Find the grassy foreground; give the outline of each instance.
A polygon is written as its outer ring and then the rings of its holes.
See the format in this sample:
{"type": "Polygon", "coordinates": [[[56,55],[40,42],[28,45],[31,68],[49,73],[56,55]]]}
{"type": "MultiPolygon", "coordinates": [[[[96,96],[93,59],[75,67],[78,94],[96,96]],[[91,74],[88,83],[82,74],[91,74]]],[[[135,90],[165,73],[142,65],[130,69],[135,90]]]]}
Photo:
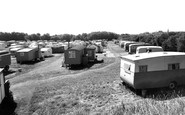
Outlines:
{"type": "MultiPolygon", "coordinates": [[[[18,105],[16,112],[19,115],[26,115],[24,114],[33,115],[59,115],[63,114],[76,115],[86,115],[90,114],[97,115],[103,114],[108,115],[131,115],[135,114],[140,115],[151,115],[155,114],[164,115],[185,114],[185,87],[183,86],[178,87],[174,90],[170,90],[166,88],[157,89],[149,91],[147,97],[143,98],[137,95],[130,89],[122,85],[119,77],[120,71],[120,59],[116,57],[114,58],[109,58],[115,60],[113,62],[108,59],[106,65],[102,66],[97,64],[97,68],[92,66],[93,69],[85,69],[81,71],[76,70],[74,71],[68,70],[73,73],[69,74],[62,74],[62,72],[58,74],[54,73],[46,73],[39,79],[34,78],[38,76],[26,76],[28,80],[33,79],[31,80],[35,81],[30,84],[24,84],[24,88],[17,86],[14,91],[20,91],[20,88],[25,91],[25,89],[29,90],[30,87],[30,92],[25,93],[25,99],[23,94],[17,93],[19,94],[21,98],[17,98],[16,103],[17,101],[18,105]],[[33,86],[33,90],[31,90],[33,86]],[[39,81],[41,82],[35,82],[39,81]]],[[[118,46],[112,45],[111,49],[113,53],[117,54],[118,57],[122,51],[118,46]]],[[[15,84],[19,83],[17,80],[13,80],[15,84]]],[[[26,78],[21,82],[25,82],[26,78]]]]}
{"type": "Polygon", "coordinates": [[[74,76],[76,77],[69,76],[69,78],[64,78],[60,77],[56,78],[55,79],[44,84],[40,85],[40,87],[37,87],[32,97],[29,112],[32,113],[36,113],[40,115],[50,114],[53,115],[68,114],[66,113],[77,114],[85,114],[100,113],[104,111],[106,109],[112,105],[110,104],[115,102],[113,100],[114,98],[113,93],[114,95],[117,91],[114,85],[114,81],[117,80],[119,71],[119,65],[118,60],[117,62],[110,65],[97,71],[91,71],[76,75],[74,76]]]}
{"type": "Polygon", "coordinates": [[[32,97],[30,106],[29,113],[36,113],[40,115],[47,115],[45,114],[54,115],[68,114],[79,115],[95,114],[120,115],[137,114],[141,115],[166,114],[185,114],[185,102],[183,97],[185,93],[184,86],[179,87],[174,90],[170,90],[166,88],[158,89],[153,90],[148,92],[147,98],[143,98],[137,95],[132,91],[124,86],[122,86],[119,77],[119,63],[119,59],[117,59],[116,62],[108,66],[97,71],[90,71],[83,74],[80,74],[76,76],[63,79],[58,78],[48,82],[47,84],[43,84],[37,87],[32,97]]]}

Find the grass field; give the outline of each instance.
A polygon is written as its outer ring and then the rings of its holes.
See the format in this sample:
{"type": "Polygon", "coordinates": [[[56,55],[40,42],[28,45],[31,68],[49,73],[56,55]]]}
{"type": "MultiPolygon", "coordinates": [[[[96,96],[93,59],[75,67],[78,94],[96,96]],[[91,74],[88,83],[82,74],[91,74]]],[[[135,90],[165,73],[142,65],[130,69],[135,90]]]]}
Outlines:
{"type": "Polygon", "coordinates": [[[45,61],[34,64],[30,68],[25,65],[18,65],[20,66],[24,66],[23,72],[17,73],[12,74],[7,76],[11,83],[12,84],[11,89],[14,95],[15,102],[17,103],[17,107],[15,111],[18,115],[53,115],[70,114],[74,115],[101,114],[113,115],[132,114],[146,115],[161,114],[185,114],[185,105],[184,94],[185,96],[184,86],[179,86],[174,90],[170,90],[167,88],[155,89],[148,92],[146,98],[136,95],[133,90],[122,85],[119,77],[120,71],[120,60],[119,56],[128,54],[123,52],[123,49],[119,48],[120,47],[109,42],[108,50],[116,56],[114,57],[108,57],[104,58],[104,63],[98,63],[94,65],[87,67],[79,69],[68,69],[60,67],[62,59],[62,55],[57,55],[45,61]]]}

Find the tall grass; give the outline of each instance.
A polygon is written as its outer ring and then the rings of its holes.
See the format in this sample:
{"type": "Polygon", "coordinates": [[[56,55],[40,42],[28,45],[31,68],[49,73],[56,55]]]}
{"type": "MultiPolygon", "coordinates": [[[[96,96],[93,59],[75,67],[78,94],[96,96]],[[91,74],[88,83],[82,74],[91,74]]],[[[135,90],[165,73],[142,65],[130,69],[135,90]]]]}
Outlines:
{"type": "Polygon", "coordinates": [[[150,94],[145,100],[144,98],[139,101],[135,101],[128,103],[124,103],[124,100],[120,105],[116,106],[113,106],[110,110],[105,113],[107,113],[115,115],[131,115],[135,114],[140,115],[174,115],[185,114],[185,103],[184,92],[185,92],[183,87],[180,87],[175,90],[171,91],[167,89],[157,89],[160,90],[157,94],[154,93],[150,94]]]}

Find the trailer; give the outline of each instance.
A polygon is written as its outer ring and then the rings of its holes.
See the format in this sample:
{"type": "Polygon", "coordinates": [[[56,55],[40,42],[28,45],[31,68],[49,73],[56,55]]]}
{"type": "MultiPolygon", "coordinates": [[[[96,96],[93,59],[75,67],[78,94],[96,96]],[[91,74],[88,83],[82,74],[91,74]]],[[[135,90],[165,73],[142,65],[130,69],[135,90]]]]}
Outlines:
{"type": "Polygon", "coordinates": [[[122,43],[123,45],[125,41],[119,41],[119,46],[122,47],[122,43]]]}
{"type": "Polygon", "coordinates": [[[125,51],[128,52],[129,50],[129,46],[133,44],[136,44],[138,42],[128,42],[130,43],[126,43],[125,46],[125,51]]]}
{"type": "Polygon", "coordinates": [[[64,46],[53,46],[51,47],[52,49],[52,53],[64,53],[64,46]]]}
{"type": "Polygon", "coordinates": [[[136,42],[133,41],[126,41],[126,43],[125,41],[123,45],[122,43],[122,47],[125,51],[126,49],[127,44],[134,43],[136,42]]]}
{"type": "Polygon", "coordinates": [[[52,49],[50,48],[41,48],[41,52],[44,57],[47,57],[52,56],[52,49]]]}
{"type": "Polygon", "coordinates": [[[150,52],[159,52],[163,51],[163,48],[160,46],[139,46],[138,48],[137,46],[136,53],[136,54],[150,52]]]}
{"type": "Polygon", "coordinates": [[[84,49],[85,51],[85,46],[81,45],[79,45],[74,47],[67,49],[69,50],[65,50],[64,55],[64,63],[66,66],[77,65],[83,64],[83,60],[85,64],[87,60],[87,56],[83,55],[85,54],[84,49]]]}
{"type": "Polygon", "coordinates": [[[103,46],[99,45],[95,45],[97,46],[97,53],[103,53],[103,46]]]}
{"type": "Polygon", "coordinates": [[[90,45],[89,47],[88,45],[85,49],[85,54],[87,54],[88,60],[88,62],[94,62],[96,59],[96,50],[95,52],[96,48],[95,47],[90,45]]]}
{"type": "Polygon", "coordinates": [[[137,47],[142,46],[152,46],[150,44],[146,43],[135,43],[137,44],[133,44],[129,45],[129,52],[127,53],[131,54],[135,54],[136,52],[137,47]]]}
{"type": "Polygon", "coordinates": [[[121,48],[124,48],[126,42],[127,43],[132,41],[121,41],[119,45],[120,45],[121,48]]]}
{"type": "Polygon", "coordinates": [[[120,77],[124,84],[126,84],[132,87],[138,92],[142,93],[142,95],[145,94],[146,90],[154,88],[167,87],[171,88],[172,89],[176,87],[178,85],[184,85],[185,83],[185,53],[179,52],[153,52],[151,53],[146,53],[136,54],[124,56],[121,57],[120,76],[120,77]]]}
{"type": "Polygon", "coordinates": [[[34,48],[25,48],[18,51],[17,51],[16,55],[16,59],[17,63],[27,62],[32,61],[44,60],[44,58],[41,53],[40,48],[36,47],[34,48]]]}
{"type": "Polygon", "coordinates": [[[1,51],[0,52],[0,68],[4,68],[4,72],[5,70],[7,72],[9,69],[9,65],[11,65],[11,55],[8,51],[4,50],[3,50],[1,51]]]}

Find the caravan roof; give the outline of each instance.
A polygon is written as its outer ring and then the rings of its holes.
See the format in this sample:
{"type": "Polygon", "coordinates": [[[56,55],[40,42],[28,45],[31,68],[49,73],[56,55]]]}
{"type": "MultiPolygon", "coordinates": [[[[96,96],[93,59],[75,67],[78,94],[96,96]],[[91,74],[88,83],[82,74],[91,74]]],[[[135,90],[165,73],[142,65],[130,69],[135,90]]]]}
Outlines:
{"type": "Polygon", "coordinates": [[[13,48],[9,50],[12,51],[16,51],[22,48],[13,48]]]}
{"type": "Polygon", "coordinates": [[[28,52],[34,49],[29,48],[25,48],[18,51],[19,52],[28,52]]]}
{"type": "Polygon", "coordinates": [[[78,45],[71,48],[71,49],[80,51],[81,50],[82,50],[86,47],[82,45],[78,45]]]}
{"type": "Polygon", "coordinates": [[[144,53],[131,55],[121,56],[121,58],[133,61],[141,60],[146,59],[159,57],[170,56],[185,56],[185,53],[181,52],[153,52],[151,53],[144,53]]]}
{"type": "Polygon", "coordinates": [[[138,49],[141,48],[163,48],[160,46],[139,46],[138,49]]]}
{"type": "Polygon", "coordinates": [[[41,51],[47,51],[51,49],[52,48],[41,48],[41,51]]]}

